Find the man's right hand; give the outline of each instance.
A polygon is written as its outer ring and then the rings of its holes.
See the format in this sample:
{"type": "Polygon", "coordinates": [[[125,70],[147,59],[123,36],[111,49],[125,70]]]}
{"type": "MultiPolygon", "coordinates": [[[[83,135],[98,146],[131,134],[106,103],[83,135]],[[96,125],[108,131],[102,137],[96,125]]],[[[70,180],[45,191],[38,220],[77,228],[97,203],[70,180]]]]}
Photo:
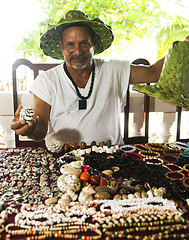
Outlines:
{"type": "Polygon", "coordinates": [[[39,118],[38,116],[34,117],[34,119],[28,122],[24,121],[26,120],[21,120],[19,119],[21,110],[23,107],[20,105],[19,104],[17,111],[16,110],[14,118],[11,124],[11,129],[14,130],[17,135],[28,136],[30,136],[36,126],[38,122],[39,118]]]}

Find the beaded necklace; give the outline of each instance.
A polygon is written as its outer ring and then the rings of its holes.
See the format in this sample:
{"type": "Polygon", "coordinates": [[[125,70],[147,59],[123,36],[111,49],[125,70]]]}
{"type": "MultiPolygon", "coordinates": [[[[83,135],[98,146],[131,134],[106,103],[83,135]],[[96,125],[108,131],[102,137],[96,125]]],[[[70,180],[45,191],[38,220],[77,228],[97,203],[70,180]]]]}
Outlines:
{"type": "Polygon", "coordinates": [[[57,238],[72,239],[79,239],[94,240],[101,239],[102,234],[101,230],[96,227],[95,225],[88,223],[78,223],[75,225],[71,223],[66,224],[62,223],[63,224],[58,224],[58,227],[54,226],[50,226],[43,229],[42,227],[27,229],[29,228],[24,228],[16,230],[11,230],[11,228],[15,228],[15,224],[8,224],[6,227],[6,232],[8,233],[6,236],[6,240],[10,239],[14,236],[26,236],[30,235],[30,237],[23,238],[27,240],[36,239],[34,240],[41,239],[57,238]],[[88,234],[93,233],[92,236],[88,234]]]}
{"type": "Polygon", "coordinates": [[[83,110],[87,109],[87,99],[89,99],[92,93],[93,89],[94,82],[95,76],[95,66],[93,61],[92,68],[92,78],[90,88],[87,96],[86,97],[81,95],[81,94],[76,83],[75,83],[66,66],[66,65],[65,61],[63,66],[66,73],[69,78],[74,86],[78,97],[80,98],[79,101],[79,110],[83,110]]]}

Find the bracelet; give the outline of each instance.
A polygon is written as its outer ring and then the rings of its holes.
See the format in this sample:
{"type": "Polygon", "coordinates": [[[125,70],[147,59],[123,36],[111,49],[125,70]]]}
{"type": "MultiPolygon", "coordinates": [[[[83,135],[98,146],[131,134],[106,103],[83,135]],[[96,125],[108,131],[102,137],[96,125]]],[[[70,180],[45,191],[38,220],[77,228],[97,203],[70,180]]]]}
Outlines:
{"type": "Polygon", "coordinates": [[[183,171],[183,168],[175,164],[170,163],[169,165],[169,163],[164,165],[164,166],[168,168],[169,171],[175,171],[179,172],[183,171]]]}
{"type": "Polygon", "coordinates": [[[189,188],[189,177],[185,177],[182,182],[183,182],[183,185],[187,188],[189,188]]]}
{"type": "Polygon", "coordinates": [[[182,149],[189,149],[189,144],[187,143],[182,142],[178,141],[174,141],[176,142],[173,142],[173,144],[181,148],[182,149]]]}
{"type": "Polygon", "coordinates": [[[142,150],[147,151],[148,149],[142,144],[135,144],[135,146],[138,151],[142,150]]]}
{"type": "Polygon", "coordinates": [[[172,154],[164,154],[166,155],[162,155],[161,158],[164,162],[169,163],[175,163],[177,161],[177,157],[172,154]]]}
{"type": "Polygon", "coordinates": [[[155,151],[159,152],[160,151],[161,152],[166,150],[166,148],[164,144],[156,143],[148,143],[144,145],[146,146],[145,147],[151,150],[151,151],[155,151]]]}
{"type": "Polygon", "coordinates": [[[180,154],[183,158],[184,157],[189,158],[189,150],[184,150],[184,152],[180,154]]]}
{"type": "Polygon", "coordinates": [[[180,150],[182,149],[178,146],[172,143],[168,143],[164,145],[170,150],[180,150]]]}
{"type": "Polygon", "coordinates": [[[173,171],[171,172],[167,172],[165,175],[166,177],[172,180],[183,180],[185,178],[185,174],[181,173],[182,172],[173,171]]]}
{"type": "Polygon", "coordinates": [[[183,169],[187,172],[189,172],[189,164],[187,164],[183,166],[183,169]]]}
{"type": "Polygon", "coordinates": [[[148,164],[160,165],[164,163],[164,161],[162,159],[158,158],[143,158],[143,162],[144,161],[148,164]]]}
{"type": "Polygon", "coordinates": [[[156,171],[164,173],[168,171],[168,170],[165,166],[157,164],[145,164],[145,168],[149,169],[148,170],[156,172],[156,171]]]}
{"type": "Polygon", "coordinates": [[[143,157],[139,154],[132,152],[127,152],[126,151],[125,156],[130,158],[134,160],[141,161],[143,160],[143,157]]]}
{"type": "Polygon", "coordinates": [[[152,151],[150,151],[146,150],[148,151],[142,150],[138,152],[140,153],[139,154],[144,158],[153,158],[158,157],[156,158],[160,157],[160,153],[158,152],[152,151]]]}
{"type": "Polygon", "coordinates": [[[136,147],[132,145],[124,145],[120,147],[120,151],[121,150],[126,153],[129,152],[134,152],[136,149],[136,147]]]}

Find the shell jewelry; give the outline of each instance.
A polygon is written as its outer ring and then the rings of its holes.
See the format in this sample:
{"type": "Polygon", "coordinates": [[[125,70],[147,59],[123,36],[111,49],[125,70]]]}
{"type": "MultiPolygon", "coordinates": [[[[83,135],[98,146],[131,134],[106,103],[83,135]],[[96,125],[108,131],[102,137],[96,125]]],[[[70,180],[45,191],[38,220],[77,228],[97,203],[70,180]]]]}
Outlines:
{"type": "Polygon", "coordinates": [[[20,116],[20,120],[25,120],[27,122],[31,121],[34,117],[34,110],[31,108],[28,107],[21,109],[20,116]]]}

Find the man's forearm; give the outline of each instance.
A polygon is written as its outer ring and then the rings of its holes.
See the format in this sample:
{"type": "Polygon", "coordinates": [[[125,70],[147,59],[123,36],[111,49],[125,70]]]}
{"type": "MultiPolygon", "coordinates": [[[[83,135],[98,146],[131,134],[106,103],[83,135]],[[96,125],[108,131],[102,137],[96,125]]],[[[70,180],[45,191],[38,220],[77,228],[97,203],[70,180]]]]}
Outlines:
{"type": "Polygon", "coordinates": [[[164,63],[164,59],[166,58],[163,57],[154,64],[149,66],[141,65],[135,65],[131,64],[131,65],[130,84],[145,83],[152,83],[157,82],[160,76],[161,72],[164,63]]]}
{"type": "Polygon", "coordinates": [[[152,82],[157,82],[159,80],[163,66],[165,58],[166,57],[164,57],[160,59],[153,65],[154,69],[155,76],[154,77],[154,81],[152,82]]]}

